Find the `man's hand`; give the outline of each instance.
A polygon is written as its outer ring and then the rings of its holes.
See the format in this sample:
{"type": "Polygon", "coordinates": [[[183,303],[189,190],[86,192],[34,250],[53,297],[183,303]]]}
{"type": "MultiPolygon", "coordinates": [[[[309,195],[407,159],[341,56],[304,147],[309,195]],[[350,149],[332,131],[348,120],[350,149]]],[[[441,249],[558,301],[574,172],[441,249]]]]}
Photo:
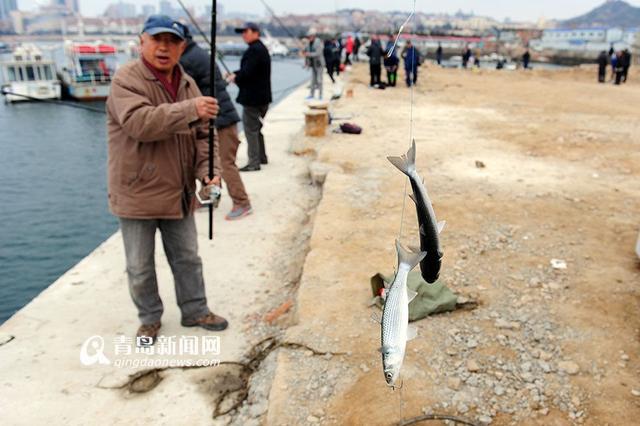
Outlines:
{"type": "Polygon", "coordinates": [[[218,101],[215,98],[207,96],[202,96],[195,98],[195,104],[197,112],[198,117],[204,120],[208,120],[216,117],[219,111],[218,101]]]}
{"type": "Polygon", "coordinates": [[[226,75],[225,80],[229,83],[235,83],[236,75],[235,73],[230,73],[226,75]]]}
{"type": "Polygon", "coordinates": [[[221,180],[220,176],[214,176],[214,177],[211,181],[208,176],[205,176],[202,180],[205,184],[207,186],[215,185],[217,186],[221,186],[221,180]]]}

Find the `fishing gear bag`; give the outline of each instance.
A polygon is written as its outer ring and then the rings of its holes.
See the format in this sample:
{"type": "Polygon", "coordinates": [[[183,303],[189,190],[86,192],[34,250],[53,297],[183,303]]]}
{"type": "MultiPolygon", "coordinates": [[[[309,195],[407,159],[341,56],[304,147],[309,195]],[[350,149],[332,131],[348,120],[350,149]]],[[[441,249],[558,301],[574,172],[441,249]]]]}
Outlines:
{"type": "Polygon", "coordinates": [[[353,134],[361,134],[363,129],[359,126],[355,124],[351,123],[342,123],[344,124],[340,124],[340,129],[342,133],[353,134]]]}

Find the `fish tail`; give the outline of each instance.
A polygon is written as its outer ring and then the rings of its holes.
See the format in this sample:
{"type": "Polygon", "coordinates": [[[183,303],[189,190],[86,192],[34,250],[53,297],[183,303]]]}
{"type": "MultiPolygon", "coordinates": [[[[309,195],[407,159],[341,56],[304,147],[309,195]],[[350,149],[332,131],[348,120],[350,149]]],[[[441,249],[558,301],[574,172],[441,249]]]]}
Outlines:
{"type": "Polygon", "coordinates": [[[414,140],[411,147],[408,151],[407,154],[400,157],[396,156],[391,156],[387,158],[393,165],[401,171],[408,176],[410,176],[411,172],[415,170],[416,150],[416,145],[414,140]]]}
{"type": "Polygon", "coordinates": [[[415,253],[408,250],[404,248],[398,240],[396,240],[396,246],[398,258],[398,265],[403,263],[409,265],[411,270],[426,256],[427,252],[421,252],[415,253]]]}

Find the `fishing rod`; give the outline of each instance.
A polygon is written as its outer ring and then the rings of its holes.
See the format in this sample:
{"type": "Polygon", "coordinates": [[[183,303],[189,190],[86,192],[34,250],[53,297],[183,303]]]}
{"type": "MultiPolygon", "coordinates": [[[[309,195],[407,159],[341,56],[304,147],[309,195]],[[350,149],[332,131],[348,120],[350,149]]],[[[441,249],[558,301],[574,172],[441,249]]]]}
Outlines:
{"type": "MultiPolygon", "coordinates": [[[[183,10],[193,25],[198,31],[208,45],[211,46],[212,44],[200,26],[181,0],[177,0],[183,10]]],[[[217,58],[227,73],[231,74],[232,73],[224,61],[221,53],[216,51],[213,49],[210,50],[215,53],[217,58]]]]}
{"type": "Polygon", "coordinates": [[[288,28],[280,19],[275,13],[273,9],[267,4],[265,0],[260,0],[260,1],[271,15],[285,32],[286,32],[289,37],[297,41],[300,46],[304,49],[304,45],[299,39],[299,37],[295,36],[288,28]]]}
{"type": "MultiPolygon", "coordinates": [[[[214,81],[215,71],[215,57],[216,47],[217,25],[217,0],[212,0],[211,23],[211,42],[210,69],[211,89],[211,95],[216,99],[216,85],[214,81]]],[[[214,177],[213,160],[214,162],[213,152],[215,124],[214,118],[209,118],[208,153],[208,158],[209,162],[208,167],[209,180],[211,181],[214,177]]],[[[213,222],[214,198],[219,194],[219,190],[215,193],[216,191],[211,190],[210,197],[210,201],[208,213],[209,231],[209,240],[213,240],[213,222]]]]}
{"type": "Polygon", "coordinates": [[[3,89],[2,92],[3,95],[9,95],[21,97],[30,100],[46,103],[57,105],[62,105],[85,110],[99,113],[106,114],[106,111],[101,109],[83,105],[58,100],[38,98],[26,95],[13,92],[3,89]]]}

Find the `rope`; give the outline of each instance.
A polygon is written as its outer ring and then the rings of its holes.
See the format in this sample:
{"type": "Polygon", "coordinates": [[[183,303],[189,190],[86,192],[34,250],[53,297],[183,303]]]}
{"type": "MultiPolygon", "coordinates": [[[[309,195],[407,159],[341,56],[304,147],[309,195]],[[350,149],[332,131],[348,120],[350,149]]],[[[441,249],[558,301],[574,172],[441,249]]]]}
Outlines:
{"type": "Polygon", "coordinates": [[[38,98],[30,96],[9,91],[10,90],[3,89],[2,92],[3,95],[9,95],[21,97],[26,99],[43,103],[46,103],[58,105],[62,105],[78,109],[81,109],[102,114],[106,114],[106,111],[102,109],[78,104],[59,100],[38,98]]]}

